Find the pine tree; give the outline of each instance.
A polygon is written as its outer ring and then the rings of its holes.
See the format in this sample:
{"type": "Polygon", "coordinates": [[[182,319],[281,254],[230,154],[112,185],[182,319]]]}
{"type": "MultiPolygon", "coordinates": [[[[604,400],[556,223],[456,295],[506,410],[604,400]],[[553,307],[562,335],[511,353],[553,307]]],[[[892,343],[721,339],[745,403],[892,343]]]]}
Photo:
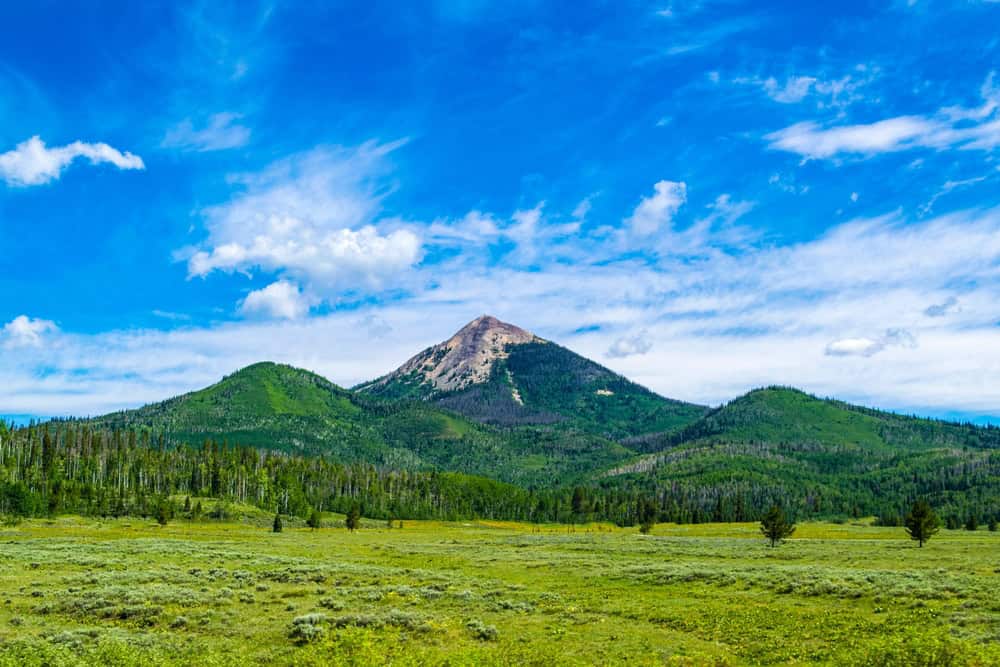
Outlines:
{"type": "Polygon", "coordinates": [[[322,523],[321,515],[318,509],[313,509],[307,520],[307,524],[311,529],[315,530],[320,528],[322,523]]]}
{"type": "Polygon", "coordinates": [[[988,526],[988,530],[991,532],[997,532],[998,526],[997,519],[994,517],[989,519],[988,526]]]}
{"type": "Polygon", "coordinates": [[[926,501],[921,500],[914,503],[909,514],[905,517],[904,524],[907,533],[911,539],[918,542],[920,547],[934,535],[939,530],[940,522],[930,506],[926,501]]]}
{"type": "Polygon", "coordinates": [[[965,530],[972,531],[978,530],[978,518],[974,513],[970,513],[966,520],[964,526],[965,530]]]}
{"type": "Polygon", "coordinates": [[[360,509],[357,503],[354,503],[351,507],[346,519],[346,526],[349,531],[353,531],[360,527],[360,509]]]}
{"type": "Polygon", "coordinates": [[[192,509],[191,505],[190,496],[186,496],[183,510],[186,515],[190,515],[192,509]]]}
{"type": "Polygon", "coordinates": [[[787,519],[782,509],[778,506],[774,504],[761,521],[761,532],[769,541],[772,548],[794,533],[795,529],[795,524],[787,519]]]}
{"type": "Polygon", "coordinates": [[[156,519],[159,525],[164,526],[168,524],[170,517],[170,513],[166,502],[162,501],[158,505],[156,511],[156,519]]]}
{"type": "Polygon", "coordinates": [[[283,529],[282,521],[281,520],[280,513],[276,513],[273,523],[272,528],[272,532],[277,533],[281,533],[283,529]]]}

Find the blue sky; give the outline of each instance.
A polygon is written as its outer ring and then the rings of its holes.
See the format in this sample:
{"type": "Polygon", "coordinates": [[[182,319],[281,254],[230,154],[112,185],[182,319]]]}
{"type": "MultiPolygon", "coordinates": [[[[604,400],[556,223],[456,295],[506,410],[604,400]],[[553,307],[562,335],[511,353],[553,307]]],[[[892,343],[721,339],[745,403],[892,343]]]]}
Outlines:
{"type": "Polygon", "coordinates": [[[242,365],[267,358],[305,366],[348,386],[385,372],[486,311],[573,348],[671,397],[716,404],[762,384],[779,383],[891,409],[960,418],[1000,416],[1000,76],[1000,2],[733,3],[440,1],[423,3],[128,3],[17,3],[0,11],[0,414],[94,414],[153,401],[207,384],[242,365]]]}

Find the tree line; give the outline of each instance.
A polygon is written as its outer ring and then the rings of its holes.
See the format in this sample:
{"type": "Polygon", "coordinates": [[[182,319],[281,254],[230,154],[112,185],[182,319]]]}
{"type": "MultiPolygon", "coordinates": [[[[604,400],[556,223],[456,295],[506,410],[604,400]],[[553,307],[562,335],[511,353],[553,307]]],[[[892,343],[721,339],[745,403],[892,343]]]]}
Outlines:
{"type": "MultiPolygon", "coordinates": [[[[766,479],[735,481],[721,477],[709,484],[702,480],[621,484],[621,480],[571,487],[527,488],[462,473],[399,469],[362,463],[345,464],[322,456],[306,456],[241,446],[209,439],[196,446],[172,444],[164,434],[145,429],[109,429],[82,422],[53,422],[16,427],[0,423],[0,515],[47,516],[64,513],[98,516],[156,516],[159,508],[179,497],[211,497],[307,519],[315,509],[350,514],[355,506],[365,517],[385,519],[488,519],[548,522],[608,521],[625,526],[663,522],[679,523],[757,521],[774,505],[784,506],[793,518],[831,517],[830,505],[816,497],[822,490],[786,486],[766,479]]],[[[975,522],[996,524],[997,513],[985,511],[973,515],[975,522]]],[[[968,516],[947,514],[946,525],[967,525],[968,516]]],[[[889,498],[885,504],[893,509],[916,498],[889,498]]]]}

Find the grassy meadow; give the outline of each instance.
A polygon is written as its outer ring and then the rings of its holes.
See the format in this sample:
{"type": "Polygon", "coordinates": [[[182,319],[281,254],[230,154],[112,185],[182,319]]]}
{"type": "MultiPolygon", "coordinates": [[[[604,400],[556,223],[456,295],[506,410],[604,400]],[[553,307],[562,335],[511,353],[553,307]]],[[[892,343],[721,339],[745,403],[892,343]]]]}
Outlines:
{"type": "Polygon", "coordinates": [[[1000,665],[1000,533],[943,531],[921,550],[898,529],[864,525],[802,524],[793,538],[775,550],[767,547],[755,524],[656,525],[651,535],[605,525],[567,527],[483,522],[451,523],[405,521],[402,529],[368,521],[354,534],[336,526],[343,517],[327,516],[328,526],[316,532],[287,522],[283,533],[269,533],[270,517],[249,511],[229,523],[175,521],[164,527],[142,519],[92,520],[72,517],[28,521],[0,529],[0,665],[141,665],[624,664],[733,665],[758,664],[931,665],[1000,665]]]}

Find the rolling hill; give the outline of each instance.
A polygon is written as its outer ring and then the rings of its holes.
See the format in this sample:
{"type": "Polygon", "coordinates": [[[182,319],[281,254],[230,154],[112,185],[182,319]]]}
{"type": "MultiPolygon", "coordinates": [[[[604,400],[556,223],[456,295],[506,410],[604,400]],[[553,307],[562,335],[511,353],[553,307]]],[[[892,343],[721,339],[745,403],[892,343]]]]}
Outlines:
{"type": "Polygon", "coordinates": [[[206,438],[266,449],[325,456],[343,462],[368,462],[403,469],[438,469],[474,473],[517,483],[554,483],[581,478],[635,455],[634,451],[597,436],[568,438],[553,434],[508,433],[467,419],[459,414],[420,400],[388,400],[347,390],[310,371],[266,362],[249,366],[204,389],[136,409],[107,415],[90,421],[97,427],[125,429],[137,427],[166,435],[174,443],[200,444],[206,438]]]}

